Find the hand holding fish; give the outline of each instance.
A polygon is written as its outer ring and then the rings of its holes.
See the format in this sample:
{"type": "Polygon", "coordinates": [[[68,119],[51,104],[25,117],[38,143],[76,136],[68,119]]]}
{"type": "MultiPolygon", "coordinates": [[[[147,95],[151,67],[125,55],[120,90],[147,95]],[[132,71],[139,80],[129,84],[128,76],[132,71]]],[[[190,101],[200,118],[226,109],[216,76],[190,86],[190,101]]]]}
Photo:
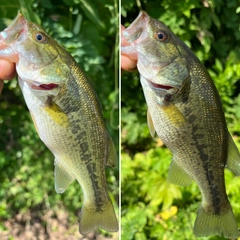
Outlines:
{"type": "MultiPolygon", "coordinates": [[[[129,56],[124,54],[121,54],[121,66],[122,70],[128,71],[132,71],[136,70],[137,64],[137,60],[132,58],[132,57],[129,56]]],[[[121,46],[129,46],[129,44],[125,39],[122,34],[122,33],[125,29],[125,27],[121,25],[121,46]]]]}
{"type": "Polygon", "coordinates": [[[12,63],[6,60],[2,59],[1,60],[0,58],[0,94],[3,88],[3,81],[1,81],[2,80],[9,80],[11,79],[16,75],[15,64],[12,63]]]}

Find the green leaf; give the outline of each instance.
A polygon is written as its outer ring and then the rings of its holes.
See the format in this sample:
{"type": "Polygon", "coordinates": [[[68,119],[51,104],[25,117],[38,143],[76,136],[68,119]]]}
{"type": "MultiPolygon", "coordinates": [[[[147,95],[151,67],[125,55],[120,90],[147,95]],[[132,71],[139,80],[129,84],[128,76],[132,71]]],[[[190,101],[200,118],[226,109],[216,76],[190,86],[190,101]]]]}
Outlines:
{"type": "Polygon", "coordinates": [[[96,7],[94,6],[96,6],[92,1],[88,0],[89,1],[84,0],[80,0],[80,1],[82,4],[81,6],[83,10],[85,13],[94,24],[95,22],[95,24],[98,28],[103,29],[106,27],[104,23],[99,17],[98,11],[96,7]]]}
{"type": "Polygon", "coordinates": [[[31,6],[32,6],[32,4],[33,0],[18,0],[19,2],[21,12],[24,16],[26,19],[30,21],[38,24],[39,26],[41,23],[41,21],[39,17],[36,13],[34,13],[31,6]]]}

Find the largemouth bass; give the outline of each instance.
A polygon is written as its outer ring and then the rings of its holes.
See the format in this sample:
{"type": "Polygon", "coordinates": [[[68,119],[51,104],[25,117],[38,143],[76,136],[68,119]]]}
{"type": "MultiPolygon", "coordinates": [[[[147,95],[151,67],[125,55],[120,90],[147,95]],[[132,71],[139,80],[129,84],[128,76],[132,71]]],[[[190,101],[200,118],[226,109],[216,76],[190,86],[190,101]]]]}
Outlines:
{"type": "Polygon", "coordinates": [[[114,145],[111,138],[108,133],[103,120],[101,108],[97,97],[86,76],[75,61],[68,52],[49,36],[45,33],[43,29],[35,24],[27,21],[20,12],[10,26],[0,33],[0,57],[16,63],[16,68],[19,83],[29,110],[40,138],[55,156],[55,189],[57,193],[63,193],[71,182],[76,179],[81,186],[84,196],[79,229],[81,234],[85,234],[97,228],[102,228],[108,231],[118,231],[118,225],[113,206],[106,189],[105,166],[108,165],[114,167],[117,161],[117,157],[114,145]]]}
{"type": "Polygon", "coordinates": [[[137,67],[140,74],[141,82],[148,108],[148,124],[151,135],[157,134],[174,155],[170,166],[168,177],[169,181],[177,185],[186,186],[193,180],[197,183],[202,195],[202,203],[197,216],[194,227],[194,234],[199,237],[214,235],[224,236],[228,238],[235,238],[239,236],[237,223],[232,211],[226,192],[224,178],[224,167],[228,168],[234,173],[240,176],[240,155],[228,131],[219,94],[209,74],[194,53],[161,22],[148,16],[146,12],[141,12],[130,26],[123,31],[123,40],[122,53],[137,60],[137,67]]]}

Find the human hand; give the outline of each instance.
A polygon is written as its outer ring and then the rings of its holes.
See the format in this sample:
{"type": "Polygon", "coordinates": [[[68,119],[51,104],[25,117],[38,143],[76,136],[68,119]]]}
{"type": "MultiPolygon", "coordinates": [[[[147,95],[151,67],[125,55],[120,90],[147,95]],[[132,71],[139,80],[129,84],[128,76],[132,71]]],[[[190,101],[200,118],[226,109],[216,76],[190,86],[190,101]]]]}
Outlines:
{"type": "MultiPolygon", "coordinates": [[[[128,71],[132,71],[136,70],[137,64],[137,60],[132,58],[128,55],[122,54],[121,52],[121,66],[122,70],[128,71]]],[[[122,35],[122,31],[126,28],[125,27],[121,25],[121,44],[122,46],[126,46],[129,45],[129,44],[122,35]]]]}
{"type": "Polygon", "coordinates": [[[16,74],[15,64],[6,60],[2,59],[0,59],[0,93],[1,93],[3,86],[4,85],[3,80],[9,80],[13,78],[16,74]]]}

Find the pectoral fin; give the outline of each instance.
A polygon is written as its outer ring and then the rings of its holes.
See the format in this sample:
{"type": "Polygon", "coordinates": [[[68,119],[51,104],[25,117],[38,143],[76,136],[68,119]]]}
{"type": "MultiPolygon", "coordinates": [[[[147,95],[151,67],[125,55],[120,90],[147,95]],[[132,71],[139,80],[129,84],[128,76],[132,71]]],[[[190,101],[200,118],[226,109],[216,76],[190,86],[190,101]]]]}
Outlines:
{"type": "Polygon", "coordinates": [[[47,102],[43,107],[43,108],[48,114],[53,121],[57,124],[63,126],[61,127],[65,127],[69,126],[68,116],[67,118],[67,116],[57,104],[50,99],[52,98],[48,98],[47,102]]]}
{"type": "Polygon", "coordinates": [[[187,186],[192,182],[192,178],[179,166],[175,160],[172,160],[171,164],[170,165],[168,176],[168,181],[171,183],[181,186],[187,186]]]}
{"type": "Polygon", "coordinates": [[[173,103],[169,103],[169,104],[159,106],[159,107],[163,113],[165,117],[165,121],[169,121],[172,126],[172,127],[179,128],[187,128],[188,125],[186,120],[182,113],[180,111],[173,103]]]}
{"type": "Polygon", "coordinates": [[[153,124],[152,117],[151,117],[149,109],[148,108],[147,115],[147,121],[149,130],[152,137],[154,138],[155,134],[155,129],[153,124]]]}
{"type": "Polygon", "coordinates": [[[66,189],[73,181],[75,178],[75,177],[71,175],[57,159],[55,159],[55,173],[54,171],[55,179],[55,189],[57,193],[63,193],[66,189]]]}
{"type": "Polygon", "coordinates": [[[227,160],[226,167],[236,175],[240,175],[240,155],[239,151],[232,138],[230,134],[228,132],[228,156],[227,160]]]}

